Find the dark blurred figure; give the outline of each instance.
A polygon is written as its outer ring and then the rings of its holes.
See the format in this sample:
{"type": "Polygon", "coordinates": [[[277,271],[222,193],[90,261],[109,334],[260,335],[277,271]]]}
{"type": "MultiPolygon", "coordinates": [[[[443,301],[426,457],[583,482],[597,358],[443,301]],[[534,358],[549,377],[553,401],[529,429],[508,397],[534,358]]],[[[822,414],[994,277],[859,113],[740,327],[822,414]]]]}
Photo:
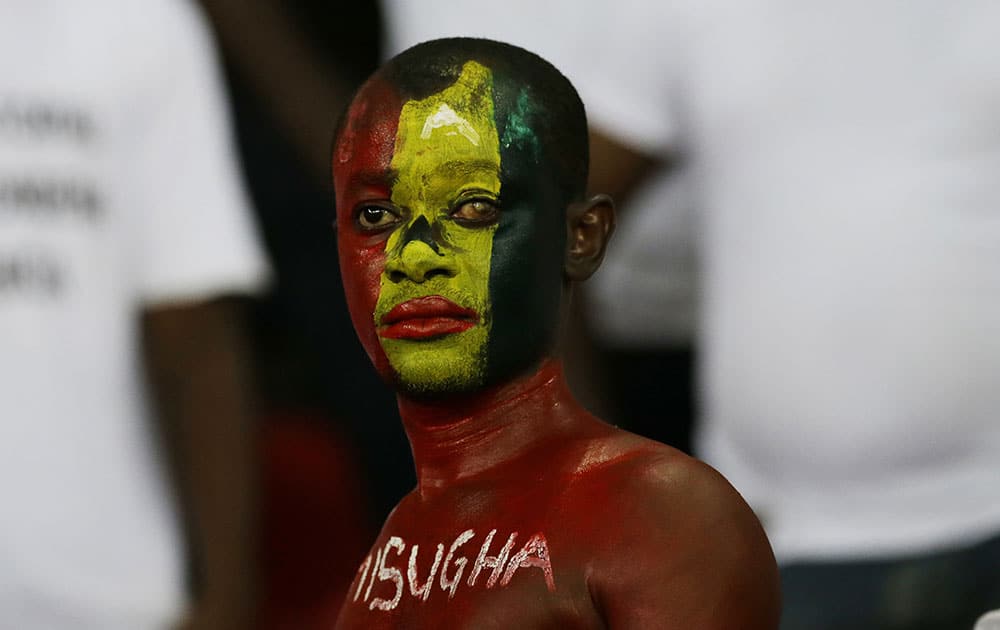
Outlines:
{"type": "MultiPolygon", "coordinates": [[[[578,86],[596,132],[592,145],[593,187],[626,200],[619,234],[634,253],[633,277],[668,273],[669,256],[654,256],[657,234],[664,249],[674,246],[671,199],[635,193],[653,173],[675,165],[694,195],[688,200],[702,215],[691,233],[702,260],[699,341],[702,412],[695,452],[717,467],[750,500],[764,522],[783,570],[786,630],[968,628],[984,610],[1000,606],[1000,298],[1000,18],[1000,4],[975,0],[951,2],[756,0],[752,2],[652,1],[505,3],[392,0],[392,21],[403,35],[393,49],[420,39],[455,34],[494,36],[527,46],[552,59],[578,86]]],[[[617,365],[618,373],[648,383],[648,365],[617,365]]],[[[650,308],[619,290],[619,309],[642,313],[650,308]]],[[[663,396],[647,383],[645,399],[663,396]]],[[[665,328],[676,314],[663,311],[665,328]]]]}
{"type": "Polygon", "coordinates": [[[376,2],[329,3],[312,0],[301,2],[201,0],[217,31],[227,62],[244,167],[277,278],[274,292],[256,309],[255,334],[266,412],[263,430],[264,480],[263,564],[265,596],[261,599],[263,628],[327,628],[335,618],[343,593],[388,511],[415,484],[409,448],[401,432],[394,398],[378,379],[355,336],[343,299],[332,221],[334,216],[330,180],[330,144],[341,110],[358,84],[375,68],[380,58],[381,20],[376,2]]]}
{"type": "Polygon", "coordinates": [[[100,0],[84,3],[60,0],[7,3],[0,24],[0,318],[0,627],[22,630],[154,630],[179,622],[186,607],[183,539],[164,477],[151,420],[160,420],[194,557],[195,600],[184,627],[201,630],[242,630],[250,626],[254,594],[252,442],[248,357],[239,304],[224,297],[258,290],[268,273],[257,243],[235,164],[212,45],[200,16],[183,0],[100,0]],[[158,406],[147,399],[144,371],[158,406]]]}

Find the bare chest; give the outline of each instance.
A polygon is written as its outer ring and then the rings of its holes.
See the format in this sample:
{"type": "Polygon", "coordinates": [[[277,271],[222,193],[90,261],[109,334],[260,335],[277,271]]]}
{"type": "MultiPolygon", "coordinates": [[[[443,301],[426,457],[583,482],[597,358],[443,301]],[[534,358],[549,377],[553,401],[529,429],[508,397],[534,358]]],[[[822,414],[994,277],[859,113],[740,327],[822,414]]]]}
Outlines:
{"type": "Polygon", "coordinates": [[[586,583],[590,554],[588,521],[568,513],[557,501],[511,497],[501,501],[491,495],[477,495],[469,501],[418,509],[408,508],[405,501],[386,524],[380,536],[358,568],[339,620],[338,628],[509,628],[518,626],[534,628],[583,628],[602,627],[586,583]]]}

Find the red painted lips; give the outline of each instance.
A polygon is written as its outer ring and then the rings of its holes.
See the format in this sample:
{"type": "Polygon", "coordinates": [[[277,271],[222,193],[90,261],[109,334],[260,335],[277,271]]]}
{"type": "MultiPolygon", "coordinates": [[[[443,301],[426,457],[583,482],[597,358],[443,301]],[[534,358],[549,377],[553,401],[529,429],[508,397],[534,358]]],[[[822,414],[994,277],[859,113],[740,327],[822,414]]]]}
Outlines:
{"type": "Polygon", "coordinates": [[[478,322],[478,313],[474,310],[462,307],[441,296],[434,295],[411,299],[397,305],[381,318],[381,326],[378,332],[380,337],[392,339],[426,339],[466,331],[478,322]]]}

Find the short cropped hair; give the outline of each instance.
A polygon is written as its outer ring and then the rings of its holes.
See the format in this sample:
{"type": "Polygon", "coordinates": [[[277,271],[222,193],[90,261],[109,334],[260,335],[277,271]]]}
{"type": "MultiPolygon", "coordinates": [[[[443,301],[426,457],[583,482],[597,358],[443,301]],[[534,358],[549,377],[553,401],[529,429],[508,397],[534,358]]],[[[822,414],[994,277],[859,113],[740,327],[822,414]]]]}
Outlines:
{"type": "Polygon", "coordinates": [[[465,62],[475,61],[491,69],[494,77],[493,93],[496,112],[507,112],[506,116],[497,116],[496,123],[501,145],[501,164],[503,169],[504,154],[513,151],[536,150],[540,161],[550,165],[565,203],[582,199],[586,190],[589,162],[589,147],[585,109],[577,92],[569,80],[550,63],[541,57],[520,47],[492,40],[475,38],[444,38],[425,42],[409,48],[388,61],[376,74],[399,90],[403,100],[420,100],[443,90],[456,81],[465,62]],[[530,129],[530,138],[525,137],[524,129],[530,129]]]}

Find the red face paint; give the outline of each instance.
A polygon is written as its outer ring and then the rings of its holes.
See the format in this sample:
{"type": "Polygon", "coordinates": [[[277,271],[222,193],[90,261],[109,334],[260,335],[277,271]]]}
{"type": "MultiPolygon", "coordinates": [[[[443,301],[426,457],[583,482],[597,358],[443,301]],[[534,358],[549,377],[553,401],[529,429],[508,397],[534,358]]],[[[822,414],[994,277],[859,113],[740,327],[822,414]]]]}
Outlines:
{"type": "Polygon", "coordinates": [[[349,111],[333,154],[333,175],[336,194],[338,249],[343,285],[352,322],[363,346],[383,378],[389,378],[392,370],[379,344],[372,315],[378,298],[380,277],[384,269],[386,232],[374,235],[359,232],[355,224],[356,207],[365,201],[389,201],[393,175],[390,168],[402,103],[396,91],[387,83],[375,77],[362,88],[349,111]]]}

